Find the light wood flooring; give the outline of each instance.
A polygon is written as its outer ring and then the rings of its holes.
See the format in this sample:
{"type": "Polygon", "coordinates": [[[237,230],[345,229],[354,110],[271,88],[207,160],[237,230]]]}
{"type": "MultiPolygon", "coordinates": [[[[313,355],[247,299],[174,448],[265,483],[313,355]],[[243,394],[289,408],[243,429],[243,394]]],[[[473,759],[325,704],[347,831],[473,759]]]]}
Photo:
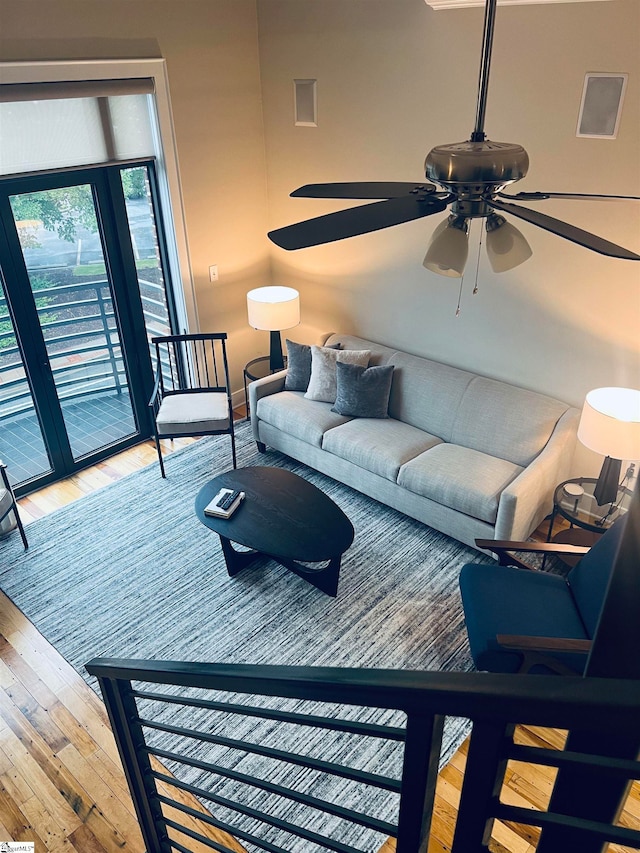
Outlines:
{"type": "MultiPolygon", "coordinates": [[[[35,841],[35,853],[145,853],[104,706],[81,676],[64,660],[5,595],[0,592],[0,841],[35,841]]],[[[156,460],[154,443],[146,442],[20,500],[20,514],[26,526],[42,516],[156,460]]],[[[468,746],[465,742],[439,777],[429,853],[449,853],[468,746]]],[[[547,768],[513,763],[509,768],[502,797],[508,803],[541,809],[547,804],[555,772],[547,768]]],[[[535,853],[535,835],[513,824],[497,824],[494,829],[492,847],[495,853],[535,853]]],[[[520,742],[561,747],[564,734],[553,730],[519,729],[520,742]]],[[[623,824],[640,828],[640,787],[634,786],[621,820],[623,824]]],[[[240,853],[244,849],[234,841],[216,837],[240,853]]],[[[393,853],[396,845],[390,839],[379,853],[393,853]]],[[[175,450],[192,440],[174,441],[175,450]]],[[[611,853],[624,850],[611,845],[611,853]]],[[[201,848],[191,846],[194,853],[201,853],[201,848]]]]}

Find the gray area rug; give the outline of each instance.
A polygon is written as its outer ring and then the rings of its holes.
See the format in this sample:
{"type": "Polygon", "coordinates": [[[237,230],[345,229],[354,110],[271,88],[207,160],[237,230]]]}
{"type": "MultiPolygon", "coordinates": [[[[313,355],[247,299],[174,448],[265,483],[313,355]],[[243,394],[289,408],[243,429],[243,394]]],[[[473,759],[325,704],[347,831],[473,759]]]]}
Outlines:
{"type": "MultiPolygon", "coordinates": [[[[355,541],[343,558],[337,599],[332,599],[278,565],[266,560],[232,578],[227,575],[218,537],[198,522],[192,505],[200,486],[231,465],[227,438],[207,438],[166,458],[168,480],[161,479],[157,463],[27,526],[30,548],[26,555],[16,534],[0,542],[0,586],[64,657],[95,687],[83,665],[95,656],[151,659],[459,671],[471,669],[457,580],[464,562],[490,562],[489,558],[342,485],[278,453],[258,454],[246,423],[237,429],[238,465],[275,465],[291,469],[321,488],[346,512],[355,527],[355,541]]],[[[367,851],[379,849],[385,838],[360,828],[348,829],[314,811],[308,825],[367,851]]],[[[295,785],[346,805],[356,805],[362,794],[353,794],[340,786],[324,791],[328,783],[301,769],[295,785]]],[[[380,749],[377,741],[357,755],[361,767],[394,776],[401,757],[380,749]]],[[[338,735],[332,743],[321,732],[313,736],[307,729],[301,739],[309,753],[342,761],[345,745],[338,735]]],[[[447,761],[467,732],[466,721],[451,720],[446,728],[442,762],[447,761]]],[[[278,743],[282,730],[258,729],[250,720],[242,733],[262,743],[278,743]]],[[[383,818],[393,820],[396,806],[391,795],[378,793],[383,818]]],[[[217,754],[209,756],[242,770],[245,759],[217,754]]],[[[322,848],[298,842],[283,843],[283,849],[314,851],[322,848]]],[[[230,735],[226,719],[205,724],[230,735]]],[[[198,726],[205,723],[185,710],[181,719],[198,726]]],[[[264,768],[265,775],[278,782],[284,771],[264,768]]],[[[254,790],[247,801],[259,808],[262,799],[254,790]]],[[[383,720],[383,713],[371,711],[366,719],[383,720]]],[[[283,802],[282,813],[292,819],[290,806],[283,802]]],[[[197,774],[184,777],[198,783],[197,774]]]]}

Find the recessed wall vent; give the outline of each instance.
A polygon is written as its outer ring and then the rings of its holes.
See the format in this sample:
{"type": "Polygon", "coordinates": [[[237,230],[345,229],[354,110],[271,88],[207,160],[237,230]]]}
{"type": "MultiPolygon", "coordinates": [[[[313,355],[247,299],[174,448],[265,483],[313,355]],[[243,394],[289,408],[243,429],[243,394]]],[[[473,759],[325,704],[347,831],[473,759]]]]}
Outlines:
{"type": "Polygon", "coordinates": [[[611,73],[587,73],[585,77],[576,135],[582,137],[613,139],[617,136],[628,75],[623,73],[619,74],[611,73]]]}
{"type": "Polygon", "coordinates": [[[313,79],[294,79],[294,113],[296,126],[302,126],[317,127],[317,80],[313,79]]]}

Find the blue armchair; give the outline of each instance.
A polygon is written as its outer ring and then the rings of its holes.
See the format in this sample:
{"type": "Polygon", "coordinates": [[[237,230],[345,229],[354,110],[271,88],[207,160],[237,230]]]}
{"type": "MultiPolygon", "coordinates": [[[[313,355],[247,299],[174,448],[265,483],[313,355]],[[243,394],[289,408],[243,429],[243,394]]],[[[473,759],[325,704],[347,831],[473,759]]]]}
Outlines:
{"type": "Polygon", "coordinates": [[[571,553],[584,555],[566,577],[528,568],[510,552],[517,551],[566,553],[567,547],[523,542],[514,543],[477,540],[478,546],[495,552],[500,558],[500,565],[468,564],[462,568],[459,580],[465,619],[473,661],[479,670],[494,672],[514,672],[583,674],[606,594],[611,573],[628,516],[623,516],[603,534],[591,548],[568,548],[571,553]]]}

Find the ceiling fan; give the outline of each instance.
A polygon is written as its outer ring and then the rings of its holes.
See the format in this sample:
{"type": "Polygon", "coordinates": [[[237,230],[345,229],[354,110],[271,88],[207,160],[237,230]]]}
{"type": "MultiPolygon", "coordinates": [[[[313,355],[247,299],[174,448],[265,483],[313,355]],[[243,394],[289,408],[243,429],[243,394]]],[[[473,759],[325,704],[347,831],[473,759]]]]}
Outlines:
{"type": "Polygon", "coordinates": [[[549,198],[603,200],[621,199],[640,200],[637,196],[602,195],[582,193],[522,192],[512,195],[503,192],[505,187],[525,177],[529,164],[528,152],[519,144],[490,141],[485,135],[484,125],[497,0],[486,0],[475,126],[469,141],[435,146],[426,157],[425,170],[428,183],[384,182],[359,182],[311,184],[300,187],[291,193],[292,197],[344,199],[380,199],[374,203],[324,215],[271,231],[267,235],[277,245],[288,250],[304,248],[363,234],[442,212],[451,204],[450,214],[435,230],[424,261],[425,268],[446,276],[462,277],[468,253],[469,220],[484,218],[487,235],[487,252],[494,272],[503,272],[523,263],[533,253],[523,235],[504,218],[503,213],[519,218],[596,252],[620,259],[640,260],[640,255],[575,226],[514,202],[544,200],[549,198]]]}

